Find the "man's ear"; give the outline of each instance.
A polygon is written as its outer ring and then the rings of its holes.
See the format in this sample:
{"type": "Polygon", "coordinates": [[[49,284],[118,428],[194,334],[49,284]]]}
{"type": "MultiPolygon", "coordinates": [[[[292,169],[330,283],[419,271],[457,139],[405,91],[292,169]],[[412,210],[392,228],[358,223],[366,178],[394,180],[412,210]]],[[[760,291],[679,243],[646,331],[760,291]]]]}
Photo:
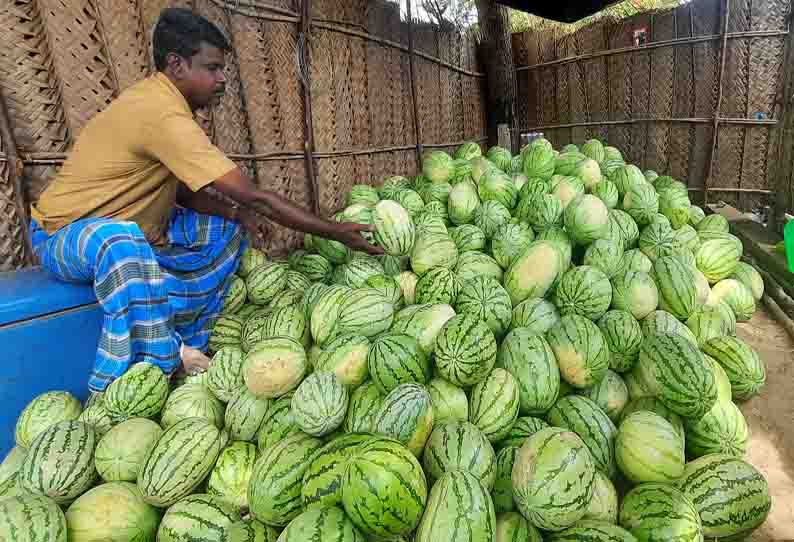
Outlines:
{"type": "Polygon", "coordinates": [[[177,79],[184,77],[187,66],[187,60],[177,54],[172,52],[167,55],[166,60],[166,65],[170,74],[177,79]]]}

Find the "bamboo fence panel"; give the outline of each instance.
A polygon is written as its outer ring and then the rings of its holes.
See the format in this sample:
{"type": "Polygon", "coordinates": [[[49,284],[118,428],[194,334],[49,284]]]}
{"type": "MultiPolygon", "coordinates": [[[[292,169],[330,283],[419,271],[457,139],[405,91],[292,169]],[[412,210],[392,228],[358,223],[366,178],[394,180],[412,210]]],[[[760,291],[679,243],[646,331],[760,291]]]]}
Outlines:
{"type": "MultiPolygon", "coordinates": [[[[409,24],[396,2],[384,0],[13,0],[0,3],[0,89],[5,96],[14,141],[0,140],[0,270],[19,268],[28,262],[24,241],[29,207],[51,180],[83,126],[125,89],[154,71],[151,46],[152,29],[164,7],[186,7],[212,20],[229,38],[234,50],[227,56],[227,93],[215,109],[197,112],[197,119],[216,144],[233,158],[261,187],[274,190],[308,208],[316,206],[326,216],[342,207],[344,194],[355,183],[377,184],[390,174],[417,175],[419,142],[433,148],[455,149],[453,144],[468,140],[486,143],[485,78],[477,59],[477,34],[442,30],[425,22],[409,24]],[[9,146],[14,143],[25,166],[20,194],[12,179],[9,146]],[[418,119],[413,111],[408,33],[414,35],[418,119]],[[302,79],[308,82],[310,93],[305,97],[302,79]],[[301,63],[299,51],[305,50],[306,66],[301,63]],[[418,122],[422,140],[416,138],[418,122]]],[[[264,248],[279,252],[299,245],[299,234],[274,225],[264,248]]]]}
{"type": "Polygon", "coordinates": [[[774,135],[783,110],[779,94],[782,87],[791,2],[784,0],[693,0],[672,10],[646,13],[616,22],[601,20],[567,35],[556,35],[552,32],[532,31],[512,36],[519,91],[519,125],[522,132],[543,132],[556,147],[598,136],[619,148],[628,162],[679,178],[689,186],[695,202],[722,200],[745,211],[756,211],[773,203],[779,138],[774,135]],[[634,46],[634,31],[645,27],[648,38],[646,46],[634,46]]]}

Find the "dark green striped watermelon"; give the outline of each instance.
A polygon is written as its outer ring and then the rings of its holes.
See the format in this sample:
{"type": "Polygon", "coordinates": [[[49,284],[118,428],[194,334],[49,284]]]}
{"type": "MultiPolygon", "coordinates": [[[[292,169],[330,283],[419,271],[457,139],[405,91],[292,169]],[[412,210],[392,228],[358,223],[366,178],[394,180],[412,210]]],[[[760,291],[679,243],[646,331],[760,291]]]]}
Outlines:
{"type": "Polygon", "coordinates": [[[512,318],[512,304],[509,294],[495,279],[488,277],[475,277],[464,283],[457,297],[455,309],[458,314],[474,314],[487,324],[497,339],[501,339],[507,331],[512,318]]]}
{"type": "Polygon", "coordinates": [[[303,380],[294,393],[291,403],[292,414],[296,425],[307,434],[320,437],[329,434],[341,426],[347,411],[349,398],[346,388],[336,377],[334,373],[328,372],[314,372],[303,380]]]}
{"type": "Polygon", "coordinates": [[[549,427],[549,424],[539,418],[527,416],[523,417],[519,417],[513,425],[507,436],[497,444],[497,448],[503,448],[512,446],[520,448],[529,437],[541,430],[549,427]]]}
{"type": "Polygon", "coordinates": [[[572,526],[560,532],[552,534],[550,537],[546,538],[546,542],[581,542],[585,541],[600,542],[637,542],[637,538],[630,532],[612,522],[588,519],[584,519],[577,522],[572,526]]]}
{"type": "Polygon", "coordinates": [[[188,496],[169,508],[163,518],[158,531],[157,538],[158,542],[179,542],[185,540],[193,540],[205,542],[226,542],[225,532],[227,528],[241,519],[240,515],[236,508],[231,504],[218,497],[206,494],[196,494],[188,496]]]}
{"type": "Polygon", "coordinates": [[[518,327],[526,328],[532,332],[544,336],[546,332],[559,322],[560,318],[559,312],[555,306],[550,302],[544,299],[538,298],[531,298],[520,303],[513,308],[510,329],[520,328],[518,327]]]}
{"type": "Polygon", "coordinates": [[[437,267],[430,270],[421,277],[416,284],[415,297],[417,304],[454,304],[461,286],[456,275],[452,270],[442,267],[437,267]]]}
{"type": "Polygon", "coordinates": [[[581,394],[589,398],[605,412],[614,423],[617,423],[620,418],[621,414],[629,399],[628,390],[626,385],[622,377],[614,371],[608,370],[604,378],[601,382],[590,388],[581,391],[581,394]]]}
{"type": "Polygon", "coordinates": [[[348,409],[343,425],[344,431],[348,433],[363,432],[371,432],[373,428],[372,422],[375,415],[385,398],[385,394],[382,393],[374,382],[367,380],[353,392],[350,397],[348,409]]]}
{"type": "Polygon", "coordinates": [[[243,306],[246,301],[247,292],[244,280],[238,276],[232,275],[227,292],[224,298],[223,311],[227,313],[235,313],[243,306]]]}
{"type": "Polygon", "coordinates": [[[249,246],[246,248],[241,257],[237,272],[240,277],[245,278],[249,275],[251,271],[267,262],[267,257],[265,253],[258,249],[249,246]]]}
{"type": "Polygon", "coordinates": [[[435,361],[439,375],[454,384],[464,387],[468,387],[484,380],[495,364],[497,351],[496,341],[491,330],[475,314],[461,314],[451,319],[446,323],[438,334],[435,347],[435,361]]]}
{"type": "Polygon", "coordinates": [[[266,416],[260,428],[257,438],[257,446],[259,451],[263,452],[271,446],[285,439],[289,436],[301,432],[295,423],[291,408],[291,401],[294,394],[290,393],[272,402],[269,408],[266,416]]]}
{"type": "Polygon", "coordinates": [[[399,333],[389,333],[381,336],[372,343],[366,358],[370,377],[375,384],[385,395],[401,384],[413,382],[424,384],[428,382],[432,375],[431,361],[422,349],[416,339],[408,335],[399,333]]]}
{"type": "Polygon", "coordinates": [[[259,305],[266,304],[279,293],[286,288],[287,273],[290,268],[285,264],[272,262],[259,266],[252,270],[246,278],[246,285],[248,296],[252,303],[259,305]]]}
{"type": "Polygon", "coordinates": [[[512,263],[529,245],[534,239],[534,232],[527,224],[523,223],[514,224],[510,223],[502,226],[498,229],[491,243],[491,252],[494,258],[503,269],[508,269],[512,263]]]}
{"type": "Polygon", "coordinates": [[[747,423],[743,415],[737,406],[729,400],[718,400],[712,409],[698,421],[686,419],[686,445],[687,455],[691,458],[695,458],[710,454],[717,453],[739,457],[743,457],[747,451],[749,442],[749,432],[747,423]]]}
{"type": "Polygon", "coordinates": [[[219,428],[223,428],[225,409],[224,404],[214,396],[206,386],[199,384],[185,384],[172,392],[169,396],[161,416],[161,424],[166,430],[181,420],[192,418],[198,418],[205,419],[219,428]]]}
{"type": "Polygon", "coordinates": [[[481,251],[485,249],[487,241],[485,235],[480,228],[472,224],[463,224],[455,228],[450,228],[449,234],[455,243],[459,253],[459,259],[465,252],[476,251],[481,251]]]}
{"type": "Polygon", "coordinates": [[[388,393],[373,419],[373,432],[396,439],[410,450],[415,456],[419,457],[432,430],[434,421],[433,408],[430,395],[424,386],[413,383],[407,383],[398,386],[388,393]]]}
{"type": "Polygon", "coordinates": [[[78,419],[81,413],[81,406],[79,400],[70,393],[61,391],[51,391],[38,395],[25,407],[17,420],[15,428],[15,440],[18,447],[29,448],[37,436],[56,423],[63,421],[70,421],[78,419]]]}
{"type": "Polygon", "coordinates": [[[620,423],[633,413],[639,411],[649,411],[660,416],[669,422],[683,441],[685,437],[684,425],[681,417],[663,404],[658,398],[652,397],[640,397],[642,398],[633,399],[628,403],[621,414],[620,423]]]}
{"type": "Polygon", "coordinates": [[[332,540],[336,542],[366,542],[364,535],[354,525],[341,508],[334,506],[312,508],[304,511],[290,522],[278,538],[277,542],[303,542],[315,540],[332,540]]]}
{"type": "Polygon", "coordinates": [[[577,388],[588,388],[602,380],[609,366],[609,351],[602,333],[593,322],[579,315],[572,314],[561,318],[560,324],[549,331],[546,336],[549,343],[556,357],[562,378],[571,385],[577,388]]]}
{"type": "Polygon", "coordinates": [[[539,415],[544,413],[556,402],[559,390],[560,372],[553,352],[549,344],[542,335],[537,335],[528,328],[516,328],[507,335],[499,348],[496,365],[509,371],[518,383],[520,406],[521,414],[539,415]]]}
{"type": "Polygon", "coordinates": [[[631,370],[636,363],[643,338],[642,330],[638,322],[629,312],[618,310],[610,310],[598,322],[598,326],[603,335],[610,353],[610,359],[609,364],[610,368],[618,372],[626,372],[631,370]]]}
{"type": "Polygon", "coordinates": [[[377,290],[370,288],[355,289],[343,297],[339,306],[339,314],[335,330],[336,336],[354,334],[369,337],[374,337],[389,329],[393,323],[394,313],[394,308],[390,300],[377,290]]]}
{"type": "Polygon", "coordinates": [[[109,385],[104,395],[104,404],[111,416],[120,421],[135,417],[143,417],[152,418],[158,415],[166,402],[168,391],[168,382],[167,378],[160,368],[147,362],[141,362],[132,365],[122,376],[109,385]]]}
{"type": "Polygon", "coordinates": [[[520,514],[516,512],[508,512],[506,513],[498,514],[496,520],[496,540],[500,542],[542,542],[541,533],[520,514]]]}
{"type": "Polygon", "coordinates": [[[674,256],[659,257],[654,264],[653,275],[659,291],[659,300],[660,308],[669,312],[681,320],[686,320],[696,308],[696,291],[694,269],[674,256]]]}
{"type": "Polygon", "coordinates": [[[225,413],[225,428],[228,432],[231,440],[236,441],[244,441],[256,443],[259,430],[269,411],[271,403],[268,399],[259,399],[246,388],[242,386],[228,404],[225,413]]]}
{"type": "Polygon", "coordinates": [[[711,339],[702,346],[704,353],[712,357],[722,366],[730,381],[733,397],[738,400],[745,400],[759,394],[765,383],[766,376],[765,365],[753,348],[743,340],[736,337],[724,336],[711,339]]]}
{"type": "Polygon", "coordinates": [[[495,479],[495,455],[493,447],[484,434],[473,423],[456,421],[436,425],[427,442],[424,451],[422,461],[425,473],[430,477],[431,481],[440,479],[444,473],[456,470],[464,470],[475,476],[489,491],[493,487],[495,479]]]}
{"type": "Polygon", "coordinates": [[[555,290],[553,300],[561,315],[576,314],[592,320],[597,320],[606,313],[612,301],[612,286],[607,276],[598,269],[584,265],[572,269],[563,275],[555,290]]]}
{"type": "Polygon", "coordinates": [[[620,525],[629,531],[641,542],[657,542],[682,541],[702,542],[703,536],[701,520],[691,500],[683,493],[671,485],[659,483],[646,483],[634,488],[625,496],[621,506],[619,517],[620,525]]]}
{"type": "Polygon", "coordinates": [[[67,525],[63,512],[53,500],[45,496],[29,494],[0,499],[0,539],[11,542],[67,542],[67,525]]]}
{"type": "Polygon", "coordinates": [[[242,369],[244,358],[244,353],[241,348],[228,346],[222,348],[213,356],[212,361],[208,370],[207,386],[216,398],[224,402],[228,402],[244,384],[242,373],[242,369]]]}
{"type": "Polygon", "coordinates": [[[515,510],[512,482],[512,472],[515,460],[518,454],[519,447],[513,446],[502,447],[496,457],[496,474],[494,483],[491,494],[495,510],[498,514],[504,512],[509,512],[515,510]]]}
{"type": "Polygon", "coordinates": [[[484,380],[474,385],[470,393],[469,412],[470,421],[480,429],[489,441],[496,442],[504,438],[509,432],[518,416],[519,410],[519,387],[516,380],[509,371],[501,368],[495,368],[484,380]]]}
{"type": "Polygon", "coordinates": [[[471,251],[461,254],[455,267],[455,271],[460,282],[465,283],[477,277],[488,277],[492,278],[498,282],[502,281],[504,273],[502,269],[496,261],[488,255],[480,252],[471,251]]]}
{"type": "Polygon", "coordinates": [[[243,335],[244,321],[243,317],[235,314],[223,314],[218,317],[213,326],[208,343],[208,350],[213,353],[217,352],[226,346],[237,347],[241,345],[243,335]]]}
{"type": "Polygon", "coordinates": [[[301,492],[303,506],[307,508],[340,505],[342,501],[341,485],[349,461],[357,451],[361,445],[371,440],[374,436],[364,433],[352,433],[338,436],[321,448],[305,473],[302,481],[301,492]]]}
{"type": "Polygon", "coordinates": [[[332,271],[332,264],[326,258],[319,254],[304,254],[293,263],[294,270],[301,273],[312,282],[317,282],[324,283],[330,278],[332,271]]]}
{"type": "Polygon", "coordinates": [[[251,519],[249,520],[241,520],[230,525],[226,530],[227,542],[276,542],[279,535],[279,531],[256,520],[251,519]]]}

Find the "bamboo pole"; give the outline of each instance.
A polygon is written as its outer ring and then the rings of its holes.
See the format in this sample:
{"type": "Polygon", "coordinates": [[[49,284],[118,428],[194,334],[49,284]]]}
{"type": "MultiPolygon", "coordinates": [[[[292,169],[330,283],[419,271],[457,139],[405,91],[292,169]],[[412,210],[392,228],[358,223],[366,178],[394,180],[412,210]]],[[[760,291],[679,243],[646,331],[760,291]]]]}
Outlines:
{"type": "MultiPolygon", "coordinates": [[[[778,193],[774,203],[768,226],[774,233],[782,233],[782,225],[785,225],[786,220],[784,215],[792,201],[791,170],[794,153],[794,109],[790,106],[794,100],[794,76],[791,69],[784,69],[783,74],[783,82],[779,87],[777,94],[777,103],[781,104],[778,115],[782,120],[780,125],[775,134],[775,156],[772,161],[773,167],[772,182],[778,193]]],[[[791,18],[789,18],[783,66],[790,66],[794,55],[794,34],[791,27],[791,18]]]]}
{"type": "MultiPolygon", "coordinates": [[[[660,118],[645,118],[612,120],[594,121],[560,124],[535,126],[522,130],[526,133],[539,130],[564,129],[569,128],[596,126],[627,125],[645,123],[656,123],[660,122],[704,124],[711,123],[714,121],[713,117],[707,118],[698,117],[690,118],[658,117],[660,118]]],[[[760,119],[734,118],[720,117],[718,121],[722,124],[732,124],[762,126],[774,126],[778,124],[778,120],[774,119],[760,119]]]]}
{"type": "Polygon", "coordinates": [[[417,171],[422,172],[422,160],[423,150],[421,128],[421,121],[419,114],[418,97],[416,87],[413,34],[412,0],[407,0],[408,38],[409,70],[411,97],[414,115],[414,128],[416,144],[416,149],[417,171]]]}
{"type": "Polygon", "coordinates": [[[315,214],[320,215],[320,194],[319,185],[314,165],[314,150],[315,152],[312,106],[310,59],[307,52],[312,22],[312,0],[302,0],[301,7],[301,15],[297,54],[298,58],[298,69],[301,82],[304,107],[304,120],[303,124],[304,134],[304,163],[307,177],[310,183],[312,194],[312,205],[315,214]]]}

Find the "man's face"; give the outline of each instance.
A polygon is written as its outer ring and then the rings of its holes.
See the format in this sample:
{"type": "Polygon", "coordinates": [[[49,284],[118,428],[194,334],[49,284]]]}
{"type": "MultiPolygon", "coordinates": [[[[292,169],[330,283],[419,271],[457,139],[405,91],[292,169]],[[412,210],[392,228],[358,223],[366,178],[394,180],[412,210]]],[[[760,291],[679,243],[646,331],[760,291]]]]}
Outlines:
{"type": "Polygon", "coordinates": [[[191,107],[195,109],[217,104],[225,91],[226,79],[224,72],[225,64],[224,54],[222,50],[206,43],[202,43],[199,52],[187,61],[182,60],[178,69],[178,74],[183,92],[191,107]]]}

